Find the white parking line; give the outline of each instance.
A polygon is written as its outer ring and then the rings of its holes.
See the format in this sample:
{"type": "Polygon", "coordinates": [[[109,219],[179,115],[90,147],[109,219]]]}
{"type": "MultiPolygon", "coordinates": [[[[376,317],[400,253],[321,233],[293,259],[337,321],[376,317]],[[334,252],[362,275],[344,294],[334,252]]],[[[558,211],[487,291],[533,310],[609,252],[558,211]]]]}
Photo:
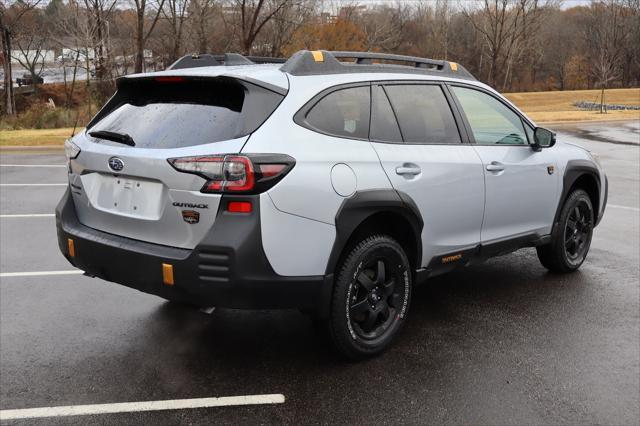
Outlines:
{"type": "Polygon", "coordinates": [[[204,408],[214,407],[252,405],[275,404],[281,404],[285,402],[285,397],[281,394],[258,395],[185,399],[157,401],[131,402],[122,403],[64,406],[6,410],[0,410],[0,420],[11,420],[35,418],[74,416],[134,412],[204,408]]]}
{"type": "Polygon", "coordinates": [[[7,184],[0,184],[0,186],[5,187],[11,187],[32,186],[36,186],[40,187],[47,186],[66,186],[69,184],[65,183],[32,183],[26,184],[11,183],[7,184]]]}
{"type": "Polygon", "coordinates": [[[55,214],[0,214],[0,218],[32,218],[51,217],[55,217],[55,214]]]}
{"type": "Polygon", "coordinates": [[[627,206],[617,205],[611,204],[607,204],[607,207],[629,210],[634,211],[640,211],[640,208],[633,207],[627,206]]]}
{"type": "Polygon", "coordinates": [[[61,271],[48,271],[26,272],[6,272],[0,273],[0,278],[7,277],[25,277],[42,276],[65,275],[72,275],[83,274],[84,272],[80,270],[65,270],[61,271]]]}
{"type": "Polygon", "coordinates": [[[28,164],[0,164],[0,167],[26,167],[31,168],[29,167],[42,168],[64,168],[68,166],[64,165],[48,165],[32,164],[34,165],[28,164]]]}

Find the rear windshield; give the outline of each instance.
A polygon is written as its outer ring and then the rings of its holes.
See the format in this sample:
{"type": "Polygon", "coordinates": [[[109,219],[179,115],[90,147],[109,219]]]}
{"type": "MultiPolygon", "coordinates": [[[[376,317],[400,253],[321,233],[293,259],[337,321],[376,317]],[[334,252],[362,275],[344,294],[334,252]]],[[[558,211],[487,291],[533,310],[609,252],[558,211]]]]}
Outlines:
{"type": "MultiPolygon", "coordinates": [[[[229,78],[220,78],[189,80],[168,77],[162,79],[126,80],[121,83],[116,94],[90,124],[88,132],[105,131],[127,134],[133,139],[137,148],[174,148],[198,145],[228,140],[248,135],[257,129],[275,109],[281,101],[283,96],[254,84],[229,78]]],[[[105,139],[92,138],[96,143],[116,144],[105,139]]]]}

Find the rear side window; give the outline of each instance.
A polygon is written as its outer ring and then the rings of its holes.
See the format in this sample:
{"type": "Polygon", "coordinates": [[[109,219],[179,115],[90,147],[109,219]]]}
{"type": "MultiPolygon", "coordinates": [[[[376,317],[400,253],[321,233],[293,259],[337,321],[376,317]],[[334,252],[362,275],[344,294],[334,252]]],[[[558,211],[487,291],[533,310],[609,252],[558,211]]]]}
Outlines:
{"type": "Polygon", "coordinates": [[[370,101],[370,86],[362,86],[342,89],[334,91],[325,96],[311,108],[305,117],[306,124],[317,131],[334,136],[361,139],[367,139],[369,131],[370,101]]]}
{"type": "Polygon", "coordinates": [[[401,132],[405,143],[422,143],[453,144],[462,143],[451,109],[441,88],[437,85],[417,85],[389,85],[385,88],[397,117],[401,132]]]}
{"type": "MultiPolygon", "coordinates": [[[[256,130],[276,108],[282,100],[283,96],[256,85],[228,78],[195,79],[167,78],[162,80],[150,79],[124,81],[120,86],[117,93],[91,124],[90,131],[106,131],[129,134],[138,148],[174,148],[198,145],[233,139],[247,135],[256,130]]],[[[95,138],[95,142],[113,144],[113,142],[95,138]]]]}
{"type": "Polygon", "coordinates": [[[477,90],[462,87],[452,86],[453,91],[461,104],[470,126],[476,143],[488,145],[496,144],[519,145],[528,144],[527,139],[521,118],[512,110],[492,96],[477,90]]]}

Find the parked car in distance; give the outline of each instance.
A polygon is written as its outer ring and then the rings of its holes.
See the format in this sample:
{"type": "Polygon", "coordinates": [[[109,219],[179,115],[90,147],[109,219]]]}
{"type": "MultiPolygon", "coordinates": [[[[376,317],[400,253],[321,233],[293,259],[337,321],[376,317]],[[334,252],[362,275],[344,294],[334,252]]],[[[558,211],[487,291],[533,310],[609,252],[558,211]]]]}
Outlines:
{"type": "Polygon", "coordinates": [[[233,54],[186,56],[164,71],[119,78],[117,92],[81,133],[65,143],[69,165],[69,186],[56,211],[59,248],[70,263],[89,274],[179,303],[245,309],[298,308],[323,322],[337,350],[348,358],[361,359],[376,355],[388,348],[406,322],[414,286],[437,275],[525,247],[535,247],[541,264],[555,274],[576,271],[586,259],[594,228],[603,217],[607,196],[607,177],[589,150],[556,139],[551,131],[537,126],[508,100],[455,63],[414,57],[358,52],[300,51],[283,63],[263,64],[270,60],[233,54]]]}
{"type": "Polygon", "coordinates": [[[19,87],[37,84],[43,84],[44,82],[43,78],[40,76],[35,76],[35,79],[33,75],[30,73],[24,73],[22,77],[23,78],[17,78],[16,81],[19,87]]]}

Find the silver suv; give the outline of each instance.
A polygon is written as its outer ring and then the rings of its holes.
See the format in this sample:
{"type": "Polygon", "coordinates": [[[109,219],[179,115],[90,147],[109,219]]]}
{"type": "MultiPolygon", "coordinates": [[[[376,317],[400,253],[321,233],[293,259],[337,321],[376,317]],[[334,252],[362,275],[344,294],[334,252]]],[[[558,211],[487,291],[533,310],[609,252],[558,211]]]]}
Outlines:
{"type": "Polygon", "coordinates": [[[608,179],[589,151],[567,143],[555,143],[555,134],[537,126],[498,92],[481,83],[459,64],[414,57],[354,52],[300,51],[283,63],[267,64],[265,58],[249,58],[234,54],[184,57],[165,71],[120,78],[117,91],[81,134],[66,142],[70,184],[56,211],[59,247],[70,262],[87,273],[180,303],[245,309],[298,308],[323,321],[340,353],[355,359],[376,355],[389,346],[407,318],[413,286],[427,278],[523,247],[536,247],[541,264],[553,272],[564,273],[578,270],[588,252],[593,230],[605,211],[608,179]]]}

